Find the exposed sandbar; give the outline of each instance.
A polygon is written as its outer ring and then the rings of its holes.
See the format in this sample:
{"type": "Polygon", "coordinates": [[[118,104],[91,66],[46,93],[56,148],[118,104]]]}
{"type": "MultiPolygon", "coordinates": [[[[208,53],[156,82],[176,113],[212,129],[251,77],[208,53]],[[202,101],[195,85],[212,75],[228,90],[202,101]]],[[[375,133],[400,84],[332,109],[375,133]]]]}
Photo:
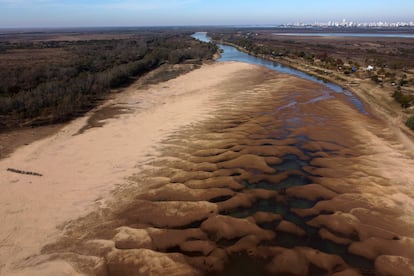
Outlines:
{"type": "Polygon", "coordinates": [[[76,120],[56,135],[16,151],[12,156],[0,162],[0,178],[6,180],[5,193],[0,198],[0,211],[5,219],[0,232],[4,241],[0,254],[5,274],[23,263],[29,266],[27,274],[76,270],[88,273],[132,274],[138,271],[160,275],[227,271],[237,264],[237,257],[246,254],[259,263],[269,273],[307,274],[315,271],[326,274],[409,273],[413,270],[414,230],[414,163],[407,149],[382,120],[360,113],[344,95],[334,93],[319,85],[291,76],[276,73],[260,67],[239,63],[209,65],[173,80],[138,91],[134,86],[110,103],[124,107],[128,112],[108,121],[100,128],[93,128],[75,136],[85,123],[86,118],[76,120]],[[7,166],[42,173],[38,178],[6,172],[7,166]],[[327,240],[342,249],[336,251],[322,246],[327,240]],[[42,256],[22,261],[26,257],[38,253],[43,245],[42,256]],[[59,225],[65,225],[64,230],[55,229],[59,225]],[[333,97],[321,97],[329,93],[333,97]]]}

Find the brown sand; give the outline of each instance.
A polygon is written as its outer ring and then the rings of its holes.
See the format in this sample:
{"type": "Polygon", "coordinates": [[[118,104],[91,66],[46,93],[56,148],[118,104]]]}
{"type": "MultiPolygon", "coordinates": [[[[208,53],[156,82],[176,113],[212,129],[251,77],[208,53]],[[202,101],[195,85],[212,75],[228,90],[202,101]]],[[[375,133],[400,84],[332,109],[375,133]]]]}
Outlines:
{"type": "Polygon", "coordinates": [[[6,130],[0,133],[0,159],[7,157],[16,149],[20,147],[28,145],[35,141],[45,138],[54,134],[58,132],[64,125],[59,124],[54,125],[34,127],[26,127],[19,129],[10,130],[6,130]]]}
{"type": "Polygon", "coordinates": [[[324,87],[293,77],[275,73],[259,67],[239,63],[212,64],[171,81],[138,92],[134,87],[109,104],[115,104],[128,108],[129,112],[107,122],[103,127],[90,129],[79,135],[72,136],[84,125],[87,118],[76,120],[56,135],[21,149],[0,162],[0,177],[5,180],[5,191],[0,198],[0,211],[3,222],[0,230],[2,273],[43,274],[69,274],[75,271],[101,275],[112,274],[135,275],[196,274],[207,271],[218,272],[232,265],[233,255],[246,254],[260,260],[268,273],[290,273],[301,275],[317,270],[326,274],[355,275],[373,273],[403,275],[413,271],[414,223],[413,162],[406,147],[384,122],[374,117],[361,114],[341,95],[315,102],[310,101],[320,96],[324,87]],[[324,248],[312,247],[307,240],[325,239],[347,246],[348,253],[323,252],[324,248]],[[9,167],[42,173],[42,177],[14,174],[5,170],[9,167]],[[283,248],[283,239],[287,232],[299,243],[292,249],[283,248]],[[370,266],[350,263],[348,254],[365,260],[370,266]],[[285,168],[282,163],[287,160],[296,155],[296,166],[285,168]],[[290,212],[272,212],[267,204],[283,207],[290,212]],[[297,214],[302,223],[292,220],[290,213],[297,214]],[[24,259],[38,253],[46,243],[41,255],[24,259]]]}
{"type": "Polygon", "coordinates": [[[13,267],[29,256],[39,253],[41,246],[57,238],[62,230],[56,227],[67,221],[86,214],[96,208],[105,206],[105,199],[110,191],[119,185],[127,182],[126,178],[138,172],[141,163],[157,152],[156,145],[167,135],[180,128],[209,117],[213,113],[214,105],[210,99],[220,92],[218,84],[245,70],[252,69],[249,65],[236,63],[210,65],[176,79],[141,90],[133,85],[101,108],[113,106],[127,109],[128,113],[107,121],[104,127],[90,129],[79,135],[75,135],[86,125],[89,117],[93,116],[93,111],[85,117],[77,119],[62,129],[55,135],[20,148],[9,157],[0,161],[0,180],[2,193],[0,195],[0,216],[2,220],[0,228],[0,271],[2,275],[10,273],[13,267]],[[12,168],[40,173],[42,177],[17,174],[8,172],[6,168],[12,168]]]}

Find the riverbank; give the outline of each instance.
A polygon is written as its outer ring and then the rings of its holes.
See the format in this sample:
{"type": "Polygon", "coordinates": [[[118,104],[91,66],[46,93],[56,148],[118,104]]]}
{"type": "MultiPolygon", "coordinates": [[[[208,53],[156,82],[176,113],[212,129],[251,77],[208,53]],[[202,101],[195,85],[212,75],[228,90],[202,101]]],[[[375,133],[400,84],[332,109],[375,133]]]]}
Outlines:
{"type": "Polygon", "coordinates": [[[106,30],[96,31],[91,30],[80,33],[75,32],[70,34],[45,32],[41,31],[29,34],[21,33],[13,33],[0,37],[2,47],[0,53],[0,132],[4,132],[21,127],[32,127],[57,123],[64,123],[83,115],[95,107],[101,104],[113,90],[123,88],[149,72],[165,64],[174,65],[192,64],[197,65],[212,58],[217,49],[211,45],[196,42],[185,32],[178,30],[161,29],[156,32],[140,30],[133,33],[119,33],[106,30]]]}
{"type": "MultiPolygon", "coordinates": [[[[0,160],[10,155],[18,148],[29,145],[34,142],[48,137],[55,134],[65,126],[71,123],[70,121],[65,123],[40,125],[41,126],[23,127],[17,127],[0,131],[0,160]]],[[[182,74],[184,74],[196,69],[200,68],[200,65],[190,63],[188,64],[177,64],[173,65],[169,64],[164,64],[142,76],[136,80],[134,85],[135,87],[144,89],[146,86],[155,84],[173,79],[182,74]]],[[[110,93],[104,99],[100,101],[100,104],[90,112],[86,114],[78,114],[73,120],[82,117],[89,117],[87,126],[84,128],[96,127],[102,125],[99,121],[115,118],[118,115],[123,113],[121,108],[106,107],[102,108],[105,102],[114,100],[118,94],[129,89],[127,88],[112,89],[110,93]]],[[[211,61],[205,61],[205,63],[211,63],[211,61]]]]}
{"type": "MultiPolygon", "coordinates": [[[[403,110],[397,102],[391,97],[395,89],[391,84],[380,85],[375,83],[370,79],[364,79],[358,78],[352,75],[345,75],[341,72],[336,71],[308,64],[299,58],[295,59],[281,56],[279,57],[271,57],[267,55],[256,55],[235,44],[223,41],[217,42],[226,45],[231,46],[247,54],[278,63],[292,68],[323,80],[336,84],[353,93],[363,100],[371,109],[373,115],[384,117],[391,127],[397,132],[408,137],[412,140],[414,140],[414,132],[405,125],[407,118],[414,113],[413,109],[407,110],[403,110]]],[[[404,142],[405,138],[402,138],[401,142],[404,142]]]]}
{"type": "Polygon", "coordinates": [[[62,233],[64,223],[84,215],[99,207],[103,208],[110,192],[120,185],[125,185],[126,179],[139,171],[141,163],[157,152],[157,144],[168,135],[182,127],[202,120],[214,113],[214,104],[209,101],[217,93],[224,93],[219,87],[220,83],[251,67],[245,64],[232,63],[224,65],[212,64],[175,79],[154,85],[143,86],[140,82],[135,83],[97,109],[59,129],[53,135],[19,148],[8,156],[0,161],[0,175],[2,192],[0,196],[0,215],[2,222],[0,229],[0,270],[2,275],[10,274],[16,266],[20,267],[25,259],[40,252],[42,246],[58,238],[62,233]],[[41,174],[41,176],[18,174],[7,170],[8,168],[41,174]],[[115,116],[94,116],[104,112],[116,112],[115,116]]]}
{"type": "Polygon", "coordinates": [[[177,130],[157,142],[157,153],[139,164],[129,182],[120,185],[102,207],[83,217],[65,224],[65,235],[43,248],[43,258],[34,258],[25,263],[51,268],[59,260],[89,274],[131,274],[137,271],[154,275],[179,274],[196,275],[209,272],[213,275],[228,275],[245,268],[252,273],[286,273],[303,275],[343,273],[353,275],[371,275],[375,274],[410,275],[414,272],[413,239],[414,216],[413,171],[414,163],[407,149],[396,141],[396,136],[383,120],[361,113],[347,100],[347,96],[327,90],[324,86],[292,76],[278,73],[261,67],[236,63],[221,63],[210,66],[210,74],[194,75],[197,71],[177,79],[177,84],[167,83],[161,86],[170,89],[191,85],[219,72],[228,72],[230,66],[243,66],[212,87],[205,87],[199,91],[212,97],[203,105],[211,115],[177,130]]]}
{"type": "Polygon", "coordinates": [[[396,134],[382,119],[362,114],[341,94],[337,94],[318,84],[248,64],[231,62],[210,64],[169,81],[143,87],[141,83],[135,83],[93,112],[68,124],[54,135],[21,148],[0,162],[0,176],[3,185],[0,197],[0,215],[3,221],[0,227],[0,271],[2,275],[88,274],[123,273],[130,274],[133,269],[159,274],[215,272],[240,265],[233,257],[245,251],[267,264],[263,267],[274,273],[292,272],[291,268],[332,274],[344,271],[348,273],[402,271],[402,275],[413,273],[414,205],[412,160],[408,147],[398,142],[396,134]],[[7,168],[36,173],[41,175],[17,174],[7,168]],[[107,117],[98,114],[113,111],[117,115],[107,117]]]}

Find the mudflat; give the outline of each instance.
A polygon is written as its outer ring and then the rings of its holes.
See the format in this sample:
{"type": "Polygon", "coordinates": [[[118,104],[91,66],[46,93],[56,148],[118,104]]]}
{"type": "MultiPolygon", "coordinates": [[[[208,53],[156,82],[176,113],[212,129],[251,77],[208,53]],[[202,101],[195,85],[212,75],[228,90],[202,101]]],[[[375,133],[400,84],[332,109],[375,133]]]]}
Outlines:
{"type": "Polygon", "coordinates": [[[0,178],[3,192],[0,196],[0,214],[3,219],[0,229],[0,273],[37,275],[81,273],[103,275],[195,275],[207,273],[213,275],[235,275],[242,269],[258,275],[291,274],[370,275],[374,274],[409,275],[414,273],[414,170],[414,162],[409,151],[413,141],[396,133],[366,105],[369,114],[360,113],[347,97],[305,80],[271,71],[261,67],[240,63],[219,63],[205,66],[175,79],[142,89],[134,85],[101,107],[123,109],[122,113],[80,133],[96,110],[64,127],[54,135],[21,148],[0,162],[0,178]],[[38,173],[43,176],[19,174],[7,171],[8,167],[38,173]]]}

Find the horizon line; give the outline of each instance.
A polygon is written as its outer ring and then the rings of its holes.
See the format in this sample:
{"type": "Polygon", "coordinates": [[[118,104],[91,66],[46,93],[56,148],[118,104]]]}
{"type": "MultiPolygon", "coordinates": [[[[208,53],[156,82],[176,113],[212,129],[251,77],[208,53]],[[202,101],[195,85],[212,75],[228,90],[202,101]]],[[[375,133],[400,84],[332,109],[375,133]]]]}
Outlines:
{"type": "MultiPolygon", "coordinates": [[[[100,29],[133,28],[171,28],[208,27],[266,27],[270,28],[275,27],[304,27],[308,26],[319,27],[344,28],[372,28],[372,26],[333,26],[327,25],[325,26],[317,24],[311,23],[300,23],[303,25],[294,25],[298,23],[285,23],[281,24],[211,24],[179,25],[121,25],[119,26],[115,25],[87,26],[89,25],[79,26],[44,26],[32,27],[28,26],[14,27],[1,27],[0,25],[0,30],[48,30],[71,29],[100,29]]],[[[387,28],[394,28],[409,27],[414,29],[414,26],[376,26],[374,27],[387,28]]],[[[391,24],[401,22],[388,22],[391,24]]]]}

